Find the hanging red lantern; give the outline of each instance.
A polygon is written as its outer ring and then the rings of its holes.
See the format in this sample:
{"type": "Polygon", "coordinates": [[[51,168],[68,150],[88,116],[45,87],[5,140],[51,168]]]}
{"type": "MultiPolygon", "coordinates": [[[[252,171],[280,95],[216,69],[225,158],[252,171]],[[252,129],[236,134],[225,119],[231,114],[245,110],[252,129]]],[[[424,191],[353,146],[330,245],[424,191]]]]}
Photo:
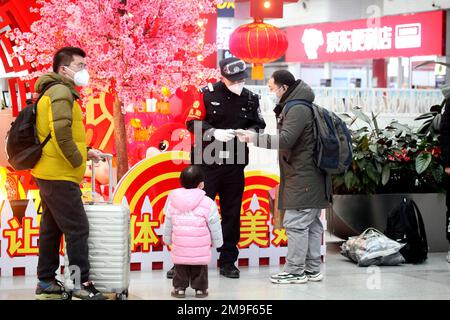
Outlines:
{"type": "Polygon", "coordinates": [[[230,35],[229,45],[231,53],[237,57],[249,63],[253,63],[252,75],[252,79],[257,80],[264,80],[264,71],[263,64],[277,60],[285,53],[288,47],[288,43],[286,35],[282,30],[272,25],[264,23],[262,20],[256,20],[252,23],[240,26],[230,35]]]}

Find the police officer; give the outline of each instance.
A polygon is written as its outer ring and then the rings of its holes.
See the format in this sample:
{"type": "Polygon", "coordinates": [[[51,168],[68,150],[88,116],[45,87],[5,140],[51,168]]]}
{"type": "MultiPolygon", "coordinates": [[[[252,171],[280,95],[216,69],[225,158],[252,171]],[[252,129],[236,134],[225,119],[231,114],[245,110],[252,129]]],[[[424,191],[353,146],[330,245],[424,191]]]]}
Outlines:
{"type": "Polygon", "coordinates": [[[239,252],[237,247],[240,237],[240,215],[244,185],[244,169],[248,162],[248,148],[246,144],[239,141],[235,134],[234,129],[252,129],[258,131],[264,129],[266,125],[261,115],[259,104],[259,96],[244,88],[245,81],[247,77],[245,61],[232,57],[220,61],[221,81],[209,85],[201,90],[203,94],[203,113],[196,119],[188,118],[186,124],[189,131],[194,133],[195,141],[191,158],[191,162],[201,166],[206,177],[204,190],[210,198],[215,199],[219,194],[224,244],[218,249],[220,253],[219,262],[221,275],[230,278],[239,278],[239,270],[235,265],[239,252]]]}

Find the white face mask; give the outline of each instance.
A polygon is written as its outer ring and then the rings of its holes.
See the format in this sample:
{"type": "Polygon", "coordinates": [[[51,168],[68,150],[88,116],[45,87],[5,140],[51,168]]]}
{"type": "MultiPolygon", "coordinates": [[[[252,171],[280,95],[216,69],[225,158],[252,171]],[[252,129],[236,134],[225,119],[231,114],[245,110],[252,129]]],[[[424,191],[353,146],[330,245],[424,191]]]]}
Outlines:
{"type": "Polygon", "coordinates": [[[230,91],[240,96],[242,92],[245,85],[245,83],[244,82],[240,82],[229,86],[227,86],[230,91]]]}
{"type": "Polygon", "coordinates": [[[280,102],[281,98],[282,97],[278,97],[277,94],[278,91],[284,87],[280,87],[274,91],[270,92],[269,93],[269,97],[271,101],[275,104],[278,104],[280,102]]]}
{"type": "Polygon", "coordinates": [[[69,70],[74,73],[73,80],[76,86],[87,86],[89,82],[89,78],[90,78],[88,71],[85,69],[79,70],[81,71],[76,72],[65,66],[66,70],[69,70]]]}
{"type": "Polygon", "coordinates": [[[277,96],[275,92],[270,92],[268,96],[269,96],[269,98],[274,104],[278,104],[279,103],[281,98],[277,96]]]}

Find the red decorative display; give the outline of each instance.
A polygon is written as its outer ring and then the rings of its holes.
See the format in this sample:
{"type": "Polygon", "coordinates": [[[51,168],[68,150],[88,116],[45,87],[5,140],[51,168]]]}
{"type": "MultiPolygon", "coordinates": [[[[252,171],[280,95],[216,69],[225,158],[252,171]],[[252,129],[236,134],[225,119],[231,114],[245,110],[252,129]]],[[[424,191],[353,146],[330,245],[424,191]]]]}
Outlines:
{"type": "Polygon", "coordinates": [[[288,46],[287,38],[284,32],[275,26],[259,21],[255,21],[252,23],[240,26],[231,34],[229,43],[231,52],[238,57],[249,63],[253,63],[252,79],[264,80],[264,73],[263,64],[277,60],[285,53],[288,46]]]}

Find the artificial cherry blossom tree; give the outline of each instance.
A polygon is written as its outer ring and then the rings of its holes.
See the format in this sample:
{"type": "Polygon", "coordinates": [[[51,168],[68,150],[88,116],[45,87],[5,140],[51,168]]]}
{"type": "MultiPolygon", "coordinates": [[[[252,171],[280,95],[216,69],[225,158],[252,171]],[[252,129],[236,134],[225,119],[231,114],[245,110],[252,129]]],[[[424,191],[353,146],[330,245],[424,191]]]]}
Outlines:
{"type": "Polygon", "coordinates": [[[122,112],[125,106],[132,104],[139,105],[151,95],[156,98],[167,99],[160,91],[163,86],[174,92],[176,88],[187,85],[201,85],[208,79],[217,78],[217,70],[203,67],[201,63],[203,58],[214,52],[215,47],[204,43],[204,32],[207,21],[202,15],[213,12],[217,3],[222,0],[40,0],[36,0],[38,7],[30,10],[40,13],[41,19],[33,23],[28,34],[15,29],[9,33],[10,37],[17,45],[18,50],[17,54],[32,64],[33,69],[27,78],[33,78],[50,70],[54,53],[63,46],[80,46],[88,55],[86,59],[91,77],[90,87],[94,92],[99,91],[112,90],[117,97],[114,109],[116,152],[118,163],[118,179],[128,170],[125,129],[122,112]]]}

